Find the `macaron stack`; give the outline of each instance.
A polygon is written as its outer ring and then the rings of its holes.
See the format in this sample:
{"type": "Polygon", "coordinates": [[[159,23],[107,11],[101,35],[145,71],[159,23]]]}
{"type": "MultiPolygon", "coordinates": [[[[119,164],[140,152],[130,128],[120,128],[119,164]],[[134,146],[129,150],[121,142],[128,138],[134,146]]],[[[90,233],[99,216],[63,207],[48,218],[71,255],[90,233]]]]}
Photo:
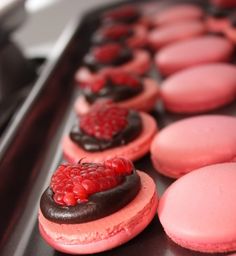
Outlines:
{"type": "Polygon", "coordinates": [[[230,18],[233,14],[229,7],[235,1],[227,1],[227,6],[218,1],[213,1],[206,7],[193,3],[182,3],[125,5],[103,12],[100,16],[99,24],[91,36],[90,47],[75,75],[76,87],[80,93],[74,104],[74,111],[78,117],[69,131],[62,139],[62,147],[64,158],[68,163],[61,164],[54,173],[48,187],[41,197],[39,215],[39,228],[42,235],[49,245],[62,252],[77,254],[96,253],[112,249],[127,242],[146,228],[154,217],[158,216],[166,234],[178,245],[194,251],[215,253],[236,251],[236,204],[234,204],[236,169],[236,117],[226,111],[236,99],[236,69],[234,56],[235,46],[227,32],[230,28],[230,18]],[[158,173],[157,184],[165,175],[171,184],[159,199],[155,182],[147,173],[151,173],[147,166],[143,172],[136,170],[132,161],[141,160],[151,162],[154,170],[158,173]]]}

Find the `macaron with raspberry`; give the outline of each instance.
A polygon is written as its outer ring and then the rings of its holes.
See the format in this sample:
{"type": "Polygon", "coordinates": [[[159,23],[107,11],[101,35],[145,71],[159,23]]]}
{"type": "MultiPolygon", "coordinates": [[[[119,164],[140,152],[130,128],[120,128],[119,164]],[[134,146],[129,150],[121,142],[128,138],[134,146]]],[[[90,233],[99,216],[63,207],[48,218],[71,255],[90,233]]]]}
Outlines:
{"type": "Polygon", "coordinates": [[[75,80],[77,84],[86,82],[94,78],[98,75],[98,72],[102,74],[108,72],[113,69],[129,72],[140,75],[143,75],[148,72],[150,68],[151,62],[150,56],[148,52],[144,50],[132,50],[117,43],[108,43],[103,45],[97,46],[92,48],[89,52],[84,58],[84,66],[78,69],[75,75],[75,80]]]}
{"type": "Polygon", "coordinates": [[[123,156],[131,160],[137,160],[149,152],[151,142],[157,131],[157,127],[156,122],[153,117],[145,113],[135,111],[123,108],[111,103],[106,102],[102,102],[93,105],[89,112],[81,116],[80,117],[79,124],[74,125],[68,137],[68,134],[63,138],[62,143],[63,151],[65,159],[70,162],[78,162],[79,159],[84,158],[89,161],[102,161],[108,157],[123,156]]]}
{"type": "Polygon", "coordinates": [[[144,48],[147,44],[147,30],[144,26],[138,25],[128,25],[120,23],[114,23],[116,24],[111,24],[105,25],[99,28],[94,34],[92,38],[92,43],[95,44],[99,45],[114,42],[118,42],[132,49],[140,48],[144,48]]]}
{"type": "Polygon", "coordinates": [[[75,105],[75,109],[78,114],[83,114],[88,112],[92,105],[99,100],[104,99],[111,100],[118,105],[126,108],[130,108],[135,109],[141,111],[149,111],[153,109],[159,97],[160,91],[159,87],[156,81],[150,78],[141,78],[134,74],[129,73],[122,71],[113,70],[105,74],[101,74],[89,82],[80,84],[81,94],[76,101],[75,105]]]}
{"type": "Polygon", "coordinates": [[[101,21],[103,24],[107,24],[122,23],[128,25],[140,25],[144,26],[148,28],[150,25],[150,20],[142,14],[142,11],[139,5],[125,4],[127,5],[122,5],[104,12],[101,17],[101,21]]]}
{"type": "Polygon", "coordinates": [[[175,24],[176,22],[183,21],[187,23],[188,22],[194,20],[199,20],[203,18],[204,17],[204,13],[203,9],[199,6],[192,4],[187,3],[183,3],[183,4],[170,5],[163,9],[155,15],[154,15],[152,23],[156,26],[158,27],[163,26],[169,24],[175,24]]]}
{"type": "Polygon", "coordinates": [[[202,35],[206,32],[206,27],[204,23],[202,21],[198,20],[190,20],[189,22],[181,21],[158,28],[160,27],[158,27],[150,32],[148,36],[148,41],[150,46],[153,50],[157,50],[169,44],[184,40],[190,38],[191,38],[202,35]]]}
{"type": "Polygon", "coordinates": [[[116,157],[103,162],[89,162],[82,160],[75,164],[61,164],[53,175],[49,186],[44,192],[40,200],[39,221],[39,229],[42,236],[47,243],[57,250],[65,253],[78,254],[85,254],[102,252],[113,248],[125,243],[143,231],[155,216],[158,202],[155,183],[148,175],[135,169],[133,165],[129,160],[116,157]]]}
{"type": "Polygon", "coordinates": [[[170,75],[178,71],[191,67],[204,64],[219,62],[229,62],[232,57],[234,49],[233,45],[230,41],[225,38],[211,35],[202,36],[186,40],[169,45],[163,48],[157,53],[156,53],[154,61],[160,73],[166,76],[170,75]]]}

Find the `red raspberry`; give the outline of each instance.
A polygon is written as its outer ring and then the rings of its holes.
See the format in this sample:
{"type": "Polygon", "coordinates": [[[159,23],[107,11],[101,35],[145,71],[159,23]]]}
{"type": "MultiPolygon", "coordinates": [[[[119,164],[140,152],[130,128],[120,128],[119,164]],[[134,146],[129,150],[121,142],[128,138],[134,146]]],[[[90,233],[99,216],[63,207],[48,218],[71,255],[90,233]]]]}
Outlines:
{"type": "Polygon", "coordinates": [[[106,161],[104,164],[98,163],[82,163],[81,161],[77,164],[64,164],[60,165],[52,177],[50,187],[54,193],[53,199],[57,204],[65,206],[73,206],[80,202],[84,202],[88,201],[88,197],[93,194],[99,192],[103,191],[108,190],[115,187],[121,183],[124,176],[131,174],[131,173],[134,168],[131,162],[123,158],[114,158],[106,161]]]}
{"type": "Polygon", "coordinates": [[[95,104],[88,113],[80,117],[80,129],[87,134],[96,138],[106,140],[111,140],[113,136],[117,135],[121,131],[125,128],[127,124],[128,110],[106,102],[95,104]]]}
{"type": "Polygon", "coordinates": [[[127,173],[131,174],[131,173],[134,168],[133,163],[131,161],[121,157],[114,157],[116,158],[112,158],[105,161],[104,164],[107,168],[109,168],[113,170],[117,173],[120,174],[122,173],[127,174],[127,173]]]}
{"type": "Polygon", "coordinates": [[[136,75],[124,72],[125,71],[113,71],[115,72],[110,72],[110,74],[108,76],[112,82],[113,84],[118,85],[124,85],[132,87],[138,87],[140,84],[139,78],[136,75]]]}
{"type": "Polygon", "coordinates": [[[101,89],[105,87],[106,83],[106,79],[102,76],[97,76],[96,78],[92,79],[92,80],[85,83],[83,83],[81,87],[84,88],[89,88],[92,92],[96,93],[100,91],[101,89]]]}
{"type": "Polygon", "coordinates": [[[126,25],[120,24],[115,24],[115,25],[104,27],[101,32],[105,38],[110,38],[108,39],[116,40],[122,37],[129,35],[130,31],[130,30],[126,25]]]}
{"type": "Polygon", "coordinates": [[[114,60],[119,57],[120,54],[122,49],[120,45],[115,43],[110,43],[101,46],[95,47],[92,52],[92,54],[95,58],[98,61],[104,64],[108,64],[112,62],[114,60]]]}

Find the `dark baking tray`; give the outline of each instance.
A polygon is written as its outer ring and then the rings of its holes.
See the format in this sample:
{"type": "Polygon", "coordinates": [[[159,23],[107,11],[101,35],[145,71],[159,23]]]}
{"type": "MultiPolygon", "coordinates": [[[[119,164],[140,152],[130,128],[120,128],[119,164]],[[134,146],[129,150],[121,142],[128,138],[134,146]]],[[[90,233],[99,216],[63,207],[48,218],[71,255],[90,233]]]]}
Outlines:
{"type": "MultiPolygon", "coordinates": [[[[81,63],[82,58],[89,48],[89,40],[92,33],[96,28],[99,15],[105,10],[116,5],[97,9],[88,13],[82,18],[71,23],[59,41],[49,61],[26,101],[13,120],[11,126],[2,138],[0,145],[0,183],[1,217],[0,228],[0,255],[5,256],[33,256],[42,255],[40,256],[64,255],[48,246],[39,235],[37,217],[40,195],[47,185],[53,172],[62,160],[62,152],[60,141],[63,134],[68,133],[75,119],[75,115],[73,111],[73,102],[78,93],[74,85],[74,73],[81,63]]],[[[110,251],[97,254],[106,256],[111,255],[121,256],[125,255],[156,256],[169,256],[210,255],[195,252],[179,247],[167,238],[156,215],[150,225],[139,235],[127,243],[110,251]]],[[[149,154],[134,164],[139,170],[145,170],[156,181],[158,192],[161,195],[167,186],[171,184],[173,180],[160,175],[152,167],[149,154]]],[[[156,119],[160,128],[177,120],[187,117],[187,115],[178,115],[165,112],[159,103],[152,114],[156,119]]],[[[211,113],[236,115],[236,102],[211,113]]],[[[158,77],[153,69],[151,76],[158,77]]],[[[195,2],[206,4],[204,0],[195,2]]]]}

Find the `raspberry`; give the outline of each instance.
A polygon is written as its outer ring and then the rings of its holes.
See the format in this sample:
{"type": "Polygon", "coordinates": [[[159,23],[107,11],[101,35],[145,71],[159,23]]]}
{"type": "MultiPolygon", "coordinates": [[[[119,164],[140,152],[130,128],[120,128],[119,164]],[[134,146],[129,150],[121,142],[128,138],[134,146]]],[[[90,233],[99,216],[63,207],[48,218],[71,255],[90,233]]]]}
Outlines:
{"type": "Polygon", "coordinates": [[[119,174],[124,173],[124,174],[128,173],[126,172],[131,173],[134,168],[132,162],[124,158],[120,157],[115,157],[117,158],[112,158],[105,161],[104,164],[107,168],[109,168],[113,170],[117,173],[119,174]]]}
{"type": "Polygon", "coordinates": [[[93,79],[88,82],[84,83],[82,86],[82,88],[89,88],[93,93],[97,93],[106,86],[107,82],[107,80],[110,80],[114,86],[124,86],[135,87],[133,88],[140,86],[140,81],[138,77],[136,75],[124,72],[125,71],[108,71],[110,72],[103,75],[100,75],[93,79]]]}
{"type": "Polygon", "coordinates": [[[128,110],[119,107],[113,104],[107,102],[103,103],[94,104],[94,105],[89,112],[80,118],[80,129],[87,134],[96,138],[106,140],[111,140],[113,136],[117,135],[121,131],[125,128],[128,123],[127,120],[128,114],[128,110]]]}
{"type": "Polygon", "coordinates": [[[108,26],[102,29],[102,31],[101,31],[104,37],[107,38],[114,40],[118,40],[119,39],[122,37],[128,36],[130,32],[130,29],[126,26],[122,24],[115,24],[111,26],[108,26]]]}
{"type": "Polygon", "coordinates": [[[120,45],[115,43],[111,43],[96,47],[95,47],[92,52],[92,54],[96,60],[104,64],[108,64],[112,62],[114,60],[118,58],[120,54],[122,49],[120,45]]]}
{"type": "Polygon", "coordinates": [[[111,72],[108,76],[112,82],[113,84],[118,85],[124,85],[132,87],[138,87],[140,84],[140,82],[137,76],[136,75],[127,73],[123,71],[114,71],[116,72],[111,72]]]}
{"type": "Polygon", "coordinates": [[[106,81],[104,77],[102,76],[97,76],[96,78],[92,80],[85,83],[83,83],[81,87],[84,88],[89,88],[92,92],[96,93],[100,91],[101,89],[105,87],[106,83],[106,81]]]}
{"type": "Polygon", "coordinates": [[[77,164],[64,164],[60,165],[52,177],[50,187],[54,193],[53,200],[58,204],[64,206],[74,206],[78,203],[87,202],[89,196],[95,193],[107,190],[115,187],[121,183],[124,176],[131,174],[131,173],[134,168],[131,162],[123,158],[115,158],[107,160],[104,164],[98,163],[82,163],[81,161],[77,164]]]}

